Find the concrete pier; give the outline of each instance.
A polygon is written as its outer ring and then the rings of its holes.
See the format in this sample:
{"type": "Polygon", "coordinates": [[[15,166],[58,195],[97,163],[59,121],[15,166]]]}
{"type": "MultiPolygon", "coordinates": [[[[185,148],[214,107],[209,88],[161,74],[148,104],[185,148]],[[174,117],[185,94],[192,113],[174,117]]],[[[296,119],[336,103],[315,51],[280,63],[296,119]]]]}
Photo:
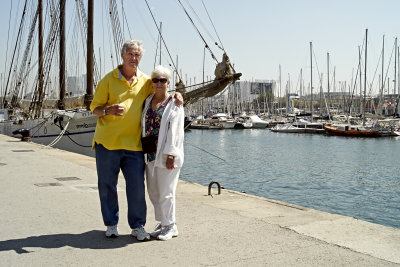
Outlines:
{"type": "MultiPolygon", "coordinates": [[[[94,158],[47,147],[6,136],[0,134],[0,262],[2,266],[209,266],[400,266],[400,229],[383,226],[343,216],[331,214],[290,204],[222,189],[221,195],[216,195],[217,189],[212,190],[213,196],[207,196],[208,188],[197,184],[180,181],[177,194],[177,224],[181,235],[166,242],[155,240],[140,242],[129,236],[130,232],[126,217],[125,181],[121,175],[118,186],[120,210],[119,239],[105,239],[97,188],[97,177],[94,158]]],[[[148,219],[146,230],[151,231],[155,225],[153,209],[148,199],[148,219]]]]}

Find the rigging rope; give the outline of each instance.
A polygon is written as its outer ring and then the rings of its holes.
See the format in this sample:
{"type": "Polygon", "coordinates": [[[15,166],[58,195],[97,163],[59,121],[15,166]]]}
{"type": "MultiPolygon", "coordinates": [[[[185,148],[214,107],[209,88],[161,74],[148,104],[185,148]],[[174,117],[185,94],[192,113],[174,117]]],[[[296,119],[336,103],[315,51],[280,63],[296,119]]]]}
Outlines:
{"type": "MultiPolygon", "coordinates": [[[[59,37],[57,33],[60,26],[58,22],[60,14],[59,9],[54,7],[54,4],[50,4],[50,8],[49,6],[51,17],[51,21],[49,31],[43,52],[44,52],[43,57],[43,71],[45,78],[43,92],[43,96],[49,86],[50,77],[50,73],[52,65],[52,61],[55,51],[55,47],[59,37]]],[[[34,118],[39,118],[43,99],[40,99],[38,92],[38,80],[36,75],[35,84],[33,85],[32,96],[32,100],[29,109],[29,115],[34,118]]]]}
{"type": "MultiPolygon", "coordinates": [[[[384,82],[382,85],[382,92],[383,90],[385,85],[386,85],[388,73],[391,62],[393,55],[394,52],[396,48],[395,45],[394,45],[392,50],[388,65],[387,66],[386,75],[385,73],[384,82]]],[[[389,91],[388,92],[389,94],[389,91]]]]}
{"type": "MultiPolygon", "coordinates": [[[[80,27],[81,36],[83,52],[83,55],[85,59],[85,63],[87,64],[87,58],[86,43],[88,31],[87,30],[87,24],[88,26],[86,10],[82,0],[76,0],[76,7],[78,19],[80,27]]],[[[100,76],[99,66],[98,66],[95,54],[93,52],[93,60],[94,80],[94,86],[95,88],[97,84],[101,77],[100,76]]]]}
{"type": "MultiPolygon", "coordinates": [[[[5,57],[4,68],[5,70],[7,67],[8,53],[10,33],[11,22],[12,10],[12,6],[13,0],[10,0],[10,4],[9,21],[8,27],[7,40],[7,45],[5,57]]],[[[4,100],[5,98],[6,96],[4,91],[4,93],[4,100]]],[[[4,85],[1,87],[4,88],[4,85]]],[[[2,105],[3,108],[3,103],[1,103],[2,105]]]]}
{"type": "MultiPolygon", "coordinates": [[[[157,55],[157,53],[158,49],[156,49],[156,51],[154,61],[153,68],[155,68],[157,60],[158,53],[157,55]]],[[[161,41],[160,39],[160,35],[158,35],[158,39],[156,44],[156,48],[158,48],[159,46],[159,42],[161,41]]],[[[160,52],[161,54],[161,51],[160,52]]]]}
{"type": "MultiPolygon", "coordinates": [[[[110,58],[112,65],[113,69],[115,68],[115,64],[114,60],[113,49],[112,38],[107,38],[107,39],[109,43],[110,54],[110,58]]],[[[112,35],[111,30],[112,27],[110,19],[107,19],[107,26],[106,28],[103,24],[103,37],[104,39],[104,28],[105,28],[107,29],[108,33],[107,37],[112,35]]],[[[107,9],[107,0],[104,0],[103,3],[104,4],[103,9],[104,10],[109,14],[109,9],[107,9]]],[[[116,65],[118,66],[118,52],[115,56],[116,65]]],[[[106,16],[102,16],[103,20],[105,17],[106,16]]],[[[105,47],[104,45],[103,43],[103,47],[105,47]]]]}
{"type": "Polygon", "coordinates": [[[60,132],[59,136],[58,136],[48,145],[46,146],[51,147],[52,147],[59,142],[67,129],[69,125],[70,121],[68,121],[66,125],[62,131],[60,132]]]}
{"type": "MultiPolygon", "coordinates": [[[[20,42],[17,41],[21,38],[22,28],[23,30],[23,25],[25,18],[26,9],[28,0],[26,0],[24,5],[24,9],[23,9],[21,21],[17,36],[16,43],[11,61],[11,66],[13,65],[14,60],[17,48],[20,43],[20,42]]],[[[7,95],[8,85],[10,79],[12,68],[13,67],[10,67],[6,85],[4,95],[5,96],[7,95]]],[[[3,100],[2,106],[4,106],[6,98],[4,97],[3,100]]]]}
{"type": "MultiPolygon", "coordinates": [[[[220,38],[217,32],[213,22],[211,19],[211,18],[205,5],[203,0],[202,1],[202,3],[205,9],[209,19],[211,23],[216,34],[222,49],[223,50],[225,51],[224,47],[220,38]]],[[[218,45],[217,42],[216,45],[218,45]]]]}
{"type": "MultiPolygon", "coordinates": [[[[178,0],[179,3],[184,11],[191,22],[193,26],[199,35],[200,37],[203,41],[205,45],[205,46],[209,51],[213,59],[218,63],[219,63],[217,59],[211,50],[208,44],[205,40],[204,38],[195,24],[193,20],[190,16],[185,8],[182,4],[180,0],[178,0]]],[[[146,1],[147,3],[147,0],[146,1]]]]}
{"type": "Polygon", "coordinates": [[[208,30],[207,28],[202,21],[192,6],[188,0],[185,0],[187,5],[188,5],[193,13],[197,18],[203,28],[207,34],[210,38],[211,39],[215,42],[213,43],[217,43],[214,38],[208,30]]]}
{"type": "Polygon", "coordinates": [[[125,26],[125,22],[126,23],[129,36],[130,39],[132,39],[132,35],[129,27],[129,23],[128,23],[125,11],[124,4],[123,5],[124,1],[122,0],[121,1],[122,11],[123,21],[125,26]]]}
{"type": "Polygon", "coordinates": [[[222,158],[209,152],[206,150],[194,145],[189,143],[189,145],[190,145],[204,152],[217,158],[225,162],[227,161],[222,158]]]}
{"type": "Polygon", "coordinates": [[[31,25],[29,34],[26,47],[23,56],[20,68],[19,74],[16,78],[16,86],[13,91],[12,95],[11,107],[16,107],[18,99],[19,91],[19,90],[22,86],[23,82],[22,77],[24,77],[27,70],[27,65],[26,65],[30,50],[32,42],[33,36],[35,30],[38,17],[39,13],[39,7],[38,5],[36,12],[32,21],[31,20],[31,25]]]}
{"type": "MultiPolygon", "coordinates": [[[[349,111],[348,113],[350,117],[351,113],[351,108],[354,96],[354,91],[356,90],[356,86],[358,81],[357,77],[362,75],[362,65],[361,54],[363,53],[364,49],[364,44],[367,45],[366,43],[366,39],[364,36],[363,42],[361,48],[362,46],[361,52],[359,49],[359,62],[357,71],[353,88],[349,105],[348,109],[349,111]]],[[[360,93],[360,98],[361,96],[361,91],[360,93]]],[[[366,74],[367,73],[363,74],[366,75],[366,74]]],[[[361,88],[361,83],[360,86],[361,88]]]]}
{"type": "Polygon", "coordinates": [[[74,140],[70,137],[70,132],[68,131],[66,131],[67,135],[65,136],[67,137],[74,143],[79,146],[83,147],[90,148],[93,146],[91,145],[84,145],[80,144],[74,140]]]}
{"type": "Polygon", "coordinates": [[[163,36],[159,28],[152,12],[147,0],[145,0],[146,4],[154,22],[157,29],[160,37],[166,49],[170,59],[171,59],[172,64],[175,71],[180,81],[182,81],[182,79],[179,74],[177,67],[176,67],[171,55],[163,37],[163,36]]]}
{"type": "MultiPolygon", "coordinates": [[[[66,132],[67,133],[66,137],[67,137],[74,143],[79,146],[84,147],[92,147],[92,145],[84,145],[80,144],[74,140],[69,136],[70,134],[70,133],[67,129],[70,121],[68,121],[68,122],[64,129],[62,129],[59,125],[55,124],[53,124],[57,126],[64,131],[64,133],[60,132],[59,136],[54,140],[51,142],[54,143],[50,146],[53,146],[62,138],[60,137],[64,136],[66,132]],[[58,141],[55,140],[58,139],[58,141]]],[[[58,116],[57,115],[56,113],[52,113],[49,117],[44,118],[44,121],[39,124],[36,125],[29,129],[29,131],[30,131],[35,128],[40,127],[30,136],[35,136],[35,135],[44,125],[49,119],[54,117],[54,115],[58,116]]],[[[50,144],[48,145],[49,147],[50,145],[50,144]]]]}
{"type": "MultiPolygon", "coordinates": [[[[329,117],[330,117],[329,110],[328,106],[327,108],[327,104],[326,100],[325,95],[322,90],[322,77],[320,72],[318,66],[316,59],[315,53],[314,49],[312,50],[314,57],[314,59],[316,66],[319,78],[320,84],[319,83],[320,87],[320,97],[322,92],[322,95],[324,99],[325,104],[325,108],[327,109],[329,117]]],[[[320,112],[322,112],[322,107],[320,102],[320,112]]]]}
{"type": "Polygon", "coordinates": [[[110,20],[112,28],[112,31],[114,39],[114,43],[116,52],[116,56],[118,56],[124,42],[121,29],[118,12],[116,1],[117,0],[110,0],[109,8],[110,20]]]}

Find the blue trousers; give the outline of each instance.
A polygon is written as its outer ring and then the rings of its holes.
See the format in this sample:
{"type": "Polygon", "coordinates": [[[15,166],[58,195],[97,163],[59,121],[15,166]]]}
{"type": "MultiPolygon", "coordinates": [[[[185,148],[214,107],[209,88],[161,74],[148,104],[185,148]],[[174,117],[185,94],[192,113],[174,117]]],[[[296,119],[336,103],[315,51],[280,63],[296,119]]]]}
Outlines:
{"type": "Polygon", "coordinates": [[[129,226],[133,229],[145,225],[146,221],[146,215],[147,209],[145,199],[145,194],[144,175],[145,165],[143,152],[139,151],[119,150],[109,150],[105,148],[100,144],[96,144],[95,150],[98,179],[98,185],[102,215],[105,226],[118,225],[119,211],[117,189],[118,175],[121,170],[125,178],[126,184],[126,191],[128,211],[128,220],[129,226]]]}

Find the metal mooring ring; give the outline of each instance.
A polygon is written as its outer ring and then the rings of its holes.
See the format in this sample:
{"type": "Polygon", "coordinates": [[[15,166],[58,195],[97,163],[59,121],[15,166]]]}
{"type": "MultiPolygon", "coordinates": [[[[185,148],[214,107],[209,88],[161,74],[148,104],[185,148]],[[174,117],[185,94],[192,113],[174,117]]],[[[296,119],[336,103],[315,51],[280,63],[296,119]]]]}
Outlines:
{"type": "Polygon", "coordinates": [[[213,184],[217,184],[218,190],[218,195],[222,194],[221,193],[221,187],[219,183],[215,181],[213,181],[209,184],[208,189],[208,195],[211,195],[211,189],[213,184]]]}

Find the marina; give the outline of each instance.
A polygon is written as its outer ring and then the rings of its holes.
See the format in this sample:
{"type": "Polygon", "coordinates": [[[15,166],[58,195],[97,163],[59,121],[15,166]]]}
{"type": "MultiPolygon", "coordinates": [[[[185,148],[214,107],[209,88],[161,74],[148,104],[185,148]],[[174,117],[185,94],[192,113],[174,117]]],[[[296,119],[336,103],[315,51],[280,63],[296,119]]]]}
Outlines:
{"type": "MultiPolygon", "coordinates": [[[[18,2],[8,0],[1,17],[9,32],[2,31],[7,46],[1,48],[4,65],[0,78],[0,141],[1,201],[6,204],[1,211],[0,221],[5,230],[0,233],[0,259],[7,265],[53,266],[58,265],[107,265],[109,257],[119,257],[113,264],[131,266],[133,257],[140,265],[261,266],[327,266],[394,266],[400,264],[400,175],[398,165],[400,146],[400,51],[395,30],[380,25],[396,15],[379,18],[376,4],[369,18],[350,30],[358,9],[353,3],[338,2],[336,13],[321,7],[333,4],[311,5],[293,1],[291,8],[296,14],[287,11],[287,7],[278,3],[233,4],[228,1],[176,1],[176,5],[160,0],[145,0],[140,4],[122,0],[95,1],[91,0],[61,1],[29,0],[18,2]],[[139,68],[148,75],[158,63],[172,69],[170,92],[180,92],[185,110],[185,162],[181,171],[177,195],[181,235],[166,246],[156,242],[136,243],[125,233],[117,240],[104,240],[100,216],[95,162],[92,142],[98,119],[88,108],[100,78],[119,65],[122,44],[129,39],[142,40],[147,52],[139,68]],[[319,14],[342,14],[344,4],[349,5],[351,24],[344,19],[324,28],[319,14]],[[300,25],[309,19],[318,21],[323,31],[310,31],[310,24],[300,25]],[[213,184],[222,185],[222,193],[213,188],[213,184]],[[281,21],[280,27],[264,27],[281,21]],[[310,18],[299,11],[305,7],[310,18]]],[[[107,105],[121,104],[132,99],[117,98],[104,104],[104,117],[107,105]]],[[[124,180],[121,175],[117,191],[124,191],[124,180]]],[[[126,105],[140,113],[140,105],[126,105]]],[[[129,230],[126,222],[121,222],[121,229],[129,230]]],[[[147,228],[155,222],[150,216],[147,228]]],[[[119,79],[125,82],[121,70],[119,79]]]]}

